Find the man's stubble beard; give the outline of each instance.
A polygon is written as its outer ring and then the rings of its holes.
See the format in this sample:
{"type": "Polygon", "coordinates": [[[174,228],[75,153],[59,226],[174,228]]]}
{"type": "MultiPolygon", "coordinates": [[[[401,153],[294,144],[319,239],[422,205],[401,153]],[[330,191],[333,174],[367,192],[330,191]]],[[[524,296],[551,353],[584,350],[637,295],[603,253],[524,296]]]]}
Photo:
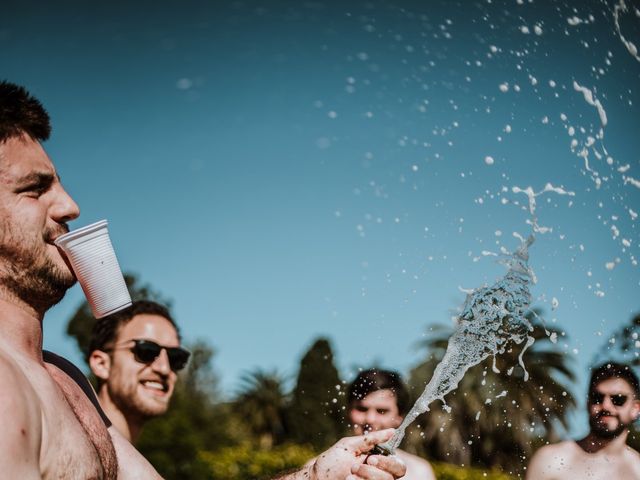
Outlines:
{"type": "Polygon", "coordinates": [[[18,240],[9,232],[5,231],[3,240],[0,244],[0,287],[41,313],[43,313],[54,305],[61,301],[68,289],[75,284],[76,279],[69,266],[61,268],[47,255],[47,245],[44,241],[42,246],[32,244],[31,248],[24,248],[25,242],[18,240]]]}
{"type": "Polygon", "coordinates": [[[614,416],[618,422],[618,426],[612,430],[606,427],[604,423],[600,422],[599,420],[602,415],[590,416],[589,423],[591,428],[591,432],[599,438],[609,440],[617,437],[630,427],[632,423],[626,423],[622,422],[618,416],[614,416]]]}
{"type": "Polygon", "coordinates": [[[125,417],[136,421],[141,424],[151,419],[165,414],[168,409],[168,403],[164,405],[160,404],[153,407],[149,406],[143,399],[139,397],[134,386],[133,390],[128,388],[123,392],[111,392],[111,396],[115,404],[125,417]]]}

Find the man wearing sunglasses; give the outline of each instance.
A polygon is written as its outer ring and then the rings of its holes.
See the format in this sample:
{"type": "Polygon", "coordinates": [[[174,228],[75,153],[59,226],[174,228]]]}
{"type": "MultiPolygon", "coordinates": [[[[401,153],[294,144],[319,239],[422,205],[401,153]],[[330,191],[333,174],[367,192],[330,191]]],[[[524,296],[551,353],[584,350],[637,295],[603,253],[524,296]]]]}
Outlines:
{"type": "Polygon", "coordinates": [[[602,365],[592,371],[587,402],[590,430],[586,437],[578,441],[566,441],[541,448],[532,458],[527,470],[526,480],[555,480],[571,478],[597,480],[630,479],[640,479],[640,454],[626,444],[629,428],[640,414],[640,388],[638,379],[629,366],[622,364],[609,362],[602,365]]]}
{"type": "Polygon", "coordinates": [[[92,334],[87,361],[98,382],[98,398],[105,413],[115,427],[126,439],[135,444],[146,421],[166,412],[175,387],[177,372],[186,366],[190,353],[180,346],[180,337],[178,328],[167,308],[153,301],[136,301],[129,307],[96,322],[92,334]]]}

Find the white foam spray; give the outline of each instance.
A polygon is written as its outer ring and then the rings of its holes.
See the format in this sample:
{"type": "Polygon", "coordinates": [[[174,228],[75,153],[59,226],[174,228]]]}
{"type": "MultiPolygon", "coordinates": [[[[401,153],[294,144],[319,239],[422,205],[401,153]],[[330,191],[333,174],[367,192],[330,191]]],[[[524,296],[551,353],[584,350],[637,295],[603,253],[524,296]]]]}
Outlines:
{"type": "Polygon", "coordinates": [[[625,0],[621,0],[615,5],[613,14],[614,16],[614,21],[616,30],[620,39],[625,46],[629,52],[636,60],[640,62],[640,56],[638,52],[638,49],[634,43],[626,39],[623,35],[621,31],[619,20],[620,12],[626,13],[628,10],[625,0]]]}
{"type": "Polygon", "coordinates": [[[528,334],[534,329],[525,316],[531,304],[530,286],[536,283],[536,277],[528,264],[529,255],[528,250],[535,239],[534,233],[544,233],[550,229],[538,225],[536,211],[536,197],[545,193],[551,192],[561,195],[575,196],[574,192],[547,183],[541,191],[537,192],[530,186],[523,189],[516,186],[512,187],[512,193],[523,193],[527,195],[533,233],[526,239],[515,231],[513,235],[520,240],[520,247],[513,253],[502,250],[499,262],[508,268],[507,273],[492,285],[465,291],[467,295],[461,314],[457,318],[457,324],[454,332],[449,339],[446,351],[425,389],[390,440],[381,446],[383,450],[391,452],[398,448],[404,436],[406,428],[421,414],[429,411],[429,406],[435,399],[444,402],[445,395],[455,389],[468,369],[478,364],[490,356],[494,356],[493,369],[497,371],[495,356],[503,353],[514,344],[519,345],[524,343],[519,355],[519,363],[524,371],[524,379],[528,381],[528,374],[523,361],[524,352],[534,343],[534,338],[528,334]]]}
{"type": "MultiPolygon", "coordinates": [[[[502,354],[512,344],[525,344],[519,358],[520,365],[525,368],[522,358],[524,352],[535,340],[528,334],[534,329],[525,316],[531,302],[531,295],[529,287],[535,277],[528,265],[528,248],[535,239],[532,234],[514,253],[505,256],[499,262],[508,267],[508,272],[492,285],[473,290],[468,294],[456,328],[449,340],[446,352],[425,389],[391,439],[381,447],[393,452],[402,441],[406,428],[421,414],[429,410],[430,403],[437,399],[444,401],[444,396],[456,388],[468,369],[492,355],[502,354]]],[[[529,375],[525,369],[525,381],[529,375]]]]}

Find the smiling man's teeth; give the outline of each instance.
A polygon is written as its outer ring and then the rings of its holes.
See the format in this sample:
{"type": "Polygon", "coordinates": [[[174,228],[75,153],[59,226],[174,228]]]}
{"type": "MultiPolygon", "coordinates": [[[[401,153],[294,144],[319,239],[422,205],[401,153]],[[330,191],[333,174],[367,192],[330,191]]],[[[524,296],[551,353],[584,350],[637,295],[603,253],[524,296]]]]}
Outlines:
{"type": "Polygon", "coordinates": [[[158,382],[152,381],[143,381],[142,384],[146,387],[156,389],[162,391],[166,390],[165,389],[163,384],[158,382]]]}

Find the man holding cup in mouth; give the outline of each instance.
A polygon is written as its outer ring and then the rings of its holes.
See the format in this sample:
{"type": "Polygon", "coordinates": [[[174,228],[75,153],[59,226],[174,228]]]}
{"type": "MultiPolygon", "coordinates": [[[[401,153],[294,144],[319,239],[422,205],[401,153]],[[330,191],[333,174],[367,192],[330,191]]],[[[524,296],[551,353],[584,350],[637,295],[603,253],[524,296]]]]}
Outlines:
{"type": "MultiPolygon", "coordinates": [[[[46,311],[61,300],[77,279],[54,241],[68,231],[67,223],[79,217],[79,208],[63,188],[54,166],[40,143],[48,138],[51,130],[48,115],[38,100],[18,85],[2,81],[0,85],[0,386],[0,470],[4,478],[27,479],[151,479],[160,477],[153,468],[107,420],[101,417],[91,398],[93,394],[77,376],[77,369],[59,357],[55,363],[44,362],[42,346],[42,324],[46,311]]],[[[404,464],[392,457],[367,456],[367,451],[390,438],[392,430],[342,440],[303,469],[281,478],[302,480],[349,478],[390,480],[404,475],[404,464]]]]}

